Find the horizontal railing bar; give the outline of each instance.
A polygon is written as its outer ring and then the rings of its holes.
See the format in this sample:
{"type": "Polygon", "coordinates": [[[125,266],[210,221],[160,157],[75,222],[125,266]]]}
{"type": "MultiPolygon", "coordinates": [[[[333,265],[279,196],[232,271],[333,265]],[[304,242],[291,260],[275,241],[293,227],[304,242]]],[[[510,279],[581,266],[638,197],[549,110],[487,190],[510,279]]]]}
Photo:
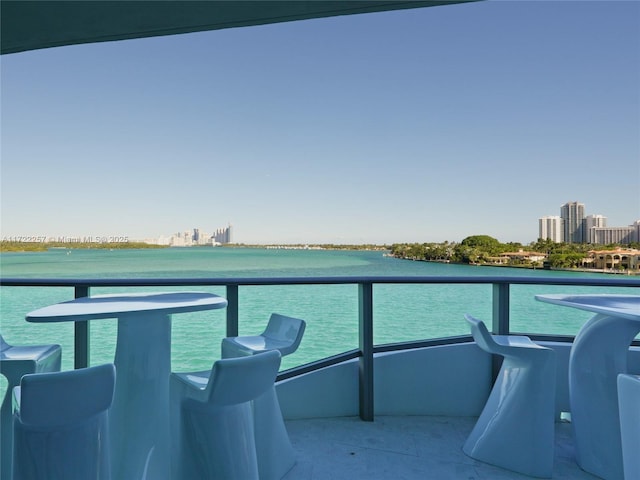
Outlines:
{"type": "Polygon", "coordinates": [[[473,338],[469,335],[462,336],[456,336],[431,339],[409,341],[375,345],[374,348],[374,354],[414,349],[462,343],[472,342],[473,338]]]}
{"type": "Polygon", "coordinates": [[[279,372],[277,376],[277,381],[283,380],[319,370],[328,367],[342,363],[360,357],[362,353],[357,349],[347,351],[336,355],[295,367],[279,372]]]}
{"type": "Polygon", "coordinates": [[[578,278],[556,277],[519,277],[497,276],[356,276],[349,277],[279,277],[257,278],[253,277],[237,278],[123,278],[101,279],[75,278],[22,278],[10,277],[0,278],[0,286],[71,287],[79,286],[102,287],[175,286],[216,286],[239,285],[245,286],[276,285],[311,285],[334,284],[359,284],[363,283],[382,284],[494,284],[549,285],[633,287],[640,287],[640,277],[626,278],[578,278]]]}
{"type": "MultiPolygon", "coordinates": [[[[510,332],[510,335],[521,335],[529,337],[531,340],[539,342],[550,342],[567,343],[571,343],[575,340],[575,336],[563,335],[539,334],[526,333],[520,332],[510,332]]],[[[640,346],[640,340],[635,340],[631,342],[631,346],[640,346]]]]}

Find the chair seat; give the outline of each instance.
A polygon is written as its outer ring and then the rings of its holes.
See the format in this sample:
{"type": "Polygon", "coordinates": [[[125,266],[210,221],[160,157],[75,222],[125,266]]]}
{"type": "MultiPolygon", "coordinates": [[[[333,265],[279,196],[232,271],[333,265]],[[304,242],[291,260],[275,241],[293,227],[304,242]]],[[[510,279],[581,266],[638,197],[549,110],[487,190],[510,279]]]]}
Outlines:
{"type": "Polygon", "coordinates": [[[551,349],[538,345],[525,336],[491,335],[482,321],[466,315],[474,339],[479,347],[489,353],[505,357],[488,399],[472,431],[463,446],[464,453],[475,459],[533,477],[551,478],[553,463],[555,396],[555,352],[551,349]]]}
{"type": "MultiPolygon", "coordinates": [[[[529,337],[525,336],[509,335],[491,335],[496,344],[503,346],[514,348],[519,348],[546,349],[546,348],[532,341],[529,337]]],[[[495,352],[493,349],[489,352],[499,354],[497,349],[495,352]]]]}
{"type": "Polygon", "coordinates": [[[261,335],[228,337],[222,340],[221,349],[222,358],[229,358],[241,356],[247,356],[272,350],[278,350],[282,356],[288,355],[296,351],[302,339],[307,323],[303,320],[275,313],[272,313],[264,331],[261,335]]]}
{"type": "MultiPolygon", "coordinates": [[[[61,347],[58,345],[35,345],[33,346],[12,346],[0,352],[0,361],[32,361],[36,362],[44,360],[47,357],[60,351],[61,347]]],[[[3,371],[7,368],[11,368],[10,366],[4,367],[3,365],[3,371]]]]}
{"type": "Polygon", "coordinates": [[[238,356],[245,355],[250,355],[271,350],[287,351],[287,349],[291,346],[291,342],[289,341],[268,338],[261,335],[256,336],[249,336],[229,337],[224,339],[225,342],[232,344],[234,349],[238,356]]]}
{"type": "Polygon", "coordinates": [[[188,384],[194,388],[202,390],[206,389],[209,379],[211,373],[210,369],[205,371],[184,373],[173,373],[171,374],[182,382],[188,384]]]}

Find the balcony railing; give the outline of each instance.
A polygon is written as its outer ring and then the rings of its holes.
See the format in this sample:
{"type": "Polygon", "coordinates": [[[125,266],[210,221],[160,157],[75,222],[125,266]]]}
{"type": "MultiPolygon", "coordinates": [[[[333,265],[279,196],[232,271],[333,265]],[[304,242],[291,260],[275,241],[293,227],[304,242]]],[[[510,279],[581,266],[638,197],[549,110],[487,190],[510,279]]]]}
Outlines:
{"type": "MultiPolygon", "coordinates": [[[[492,333],[506,335],[511,333],[509,315],[510,289],[511,285],[550,285],[604,287],[640,287],[640,277],[625,278],[509,277],[483,276],[444,276],[410,277],[377,276],[373,277],[318,277],[256,278],[159,278],[137,279],[42,279],[0,278],[0,287],[73,287],[75,298],[90,296],[91,287],[160,287],[225,286],[228,304],[226,315],[226,336],[237,336],[239,329],[239,288],[245,286],[306,285],[330,285],[345,284],[358,285],[359,348],[280,372],[278,380],[290,378],[351,359],[359,358],[360,394],[360,417],[364,420],[373,420],[373,391],[374,357],[376,353],[470,341],[468,336],[452,337],[378,345],[374,345],[373,334],[374,305],[373,300],[373,286],[379,284],[492,284],[492,333]]],[[[89,337],[89,323],[85,322],[75,322],[74,343],[74,368],[82,368],[89,365],[90,350],[89,337]]],[[[574,337],[551,335],[530,335],[535,339],[570,342],[574,337]]]]}

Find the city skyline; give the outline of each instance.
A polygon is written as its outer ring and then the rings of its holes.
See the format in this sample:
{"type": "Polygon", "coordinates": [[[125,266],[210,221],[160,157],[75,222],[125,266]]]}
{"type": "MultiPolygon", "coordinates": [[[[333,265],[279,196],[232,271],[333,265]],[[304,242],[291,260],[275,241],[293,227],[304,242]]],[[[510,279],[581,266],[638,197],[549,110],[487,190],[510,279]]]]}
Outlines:
{"type": "MultiPolygon", "coordinates": [[[[565,242],[564,238],[568,234],[563,215],[570,217],[580,216],[579,220],[574,222],[574,229],[581,228],[580,240],[574,239],[568,243],[584,243],[603,244],[640,242],[640,218],[624,226],[607,226],[607,217],[601,214],[586,214],[586,207],[584,203],[572,201],[560,206],[560,215],[547,215],[538,218],[538,235],[535,240],[524,242],[516,242],[524,245],[534,243],[539,239],[548,239],[558,243],[565,242]]],[[[1,240],[34,242],[101,243],[142,242],[167,246],[184,246],[238,244],[271,245],[276,244],[284,245],[329,244],[334,242],[269,242],[259,241],[251,243],[245,242],[236,242],[234,238],[234,226],[230,223],[224,227],[220,227],[210,232],[196,227],[180,230],[154,237],[131,238],[127,236],[71,236],[67,235],[59,236],[3,236],[1,240]]],[[[395,243],[420,243],[420,239],[413,242],[390,242],[386,243],[364,242],[362,244],[389,245],[395,243]]],[[[457,243],[465,239],[444,239],[443,241],[457,243]]],[[[469,235],[492,235],[487,232],[469,235]]]]}
{"type": "Polygon", "coordinates": [[[0,236],[72,236],[154,238],[181,227],[211,224],[211,219],[232,220],[236,243],[326,243],[345,244],[459,241],[470,235],[488,234],[502,242],[532,243],[537,237],[535,219],[576,197],[598,212],[606,212],[610,225],[625,225],[640,218],[640,91],[640,4],[636,2],[547,2],[493,1],[321,19],[181,35],[55,48],[2,56],[0,91],[2,95],[0,236]]]}
{"type": "Polygon", "coordinates": [[[560,215],[547,215],[538,219],[539,233],[538,238],[551,240],[557,243],[588,243],[599,244],[622,243],[640,242],[640,218],[624,226],[607,226],[607,217],[601,214],[588,214],[584,203],[576,201],[571,201],[560,206],[560,215]]]}

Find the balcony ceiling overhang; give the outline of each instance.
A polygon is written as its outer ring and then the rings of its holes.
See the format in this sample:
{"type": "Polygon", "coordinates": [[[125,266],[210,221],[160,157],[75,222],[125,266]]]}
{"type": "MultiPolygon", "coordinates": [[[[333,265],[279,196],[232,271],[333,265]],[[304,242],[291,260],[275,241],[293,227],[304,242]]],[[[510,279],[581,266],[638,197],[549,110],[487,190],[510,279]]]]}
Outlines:
{"type": "Polygon", "coordinates": [[[247,0],[224,1],[188,0],[140,0],[90,1],[70,0],[66,1],[48,0],[2,0],[0,4],[1,54],[7,54],[59,46],[178,34],[317,18],[463,3],[476,0],[436,0],[432,1],[382,0],[330,1],[316,0],[255,1],[247,0]]]}

